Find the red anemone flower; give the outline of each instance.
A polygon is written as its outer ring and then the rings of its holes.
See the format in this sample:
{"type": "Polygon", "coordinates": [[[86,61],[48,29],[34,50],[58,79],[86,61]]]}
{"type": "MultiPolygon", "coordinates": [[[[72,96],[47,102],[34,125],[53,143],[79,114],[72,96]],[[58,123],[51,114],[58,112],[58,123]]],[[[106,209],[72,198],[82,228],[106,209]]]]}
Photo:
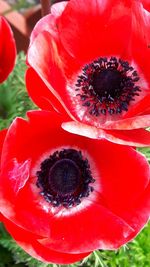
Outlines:
{"type": "Polygon", "coordinates": [[[15,41],[13,35],[13,34],[9,25],[5,18],[0,16],[0,83],[7,79],[8,75],[9,75],[13,68],[15,63],[16,53],[16,48],[15,41]]]}
{"type": "Polygon", "coordinates": [[[150,29],[150,14],[146,9],[146,1],[141,2],[136,0],[108,0],[104,1],[100,0],[71,0],[68,2],[62,2],[52,6],[51,13],[40,20],[34,29],[32,35],[27,60],[30,67],[26,76],[27,88],[32,99],[43,109],[48,109],[51,104],[60,111],[64,108],[73,120],[72,122],[67,122],[63,126],[66,130],[93,138],[106,138],[116,143],[140,146],[150,145],[150,133],[141,128],[150,126],[150,29]],[[41,87],[35,88],[40,78],[41,80],[41,87]]]}
{"type": "Polygon", "coordinates": [[[0,191],[0,210],[3,216],[3,222],[10,233],[21,247],[28,253],[34,257],[42,261],[66,264],[75,262],[90,254],[94,249],[116,249],[130,240],[139,232],[148,221],[150,208],[150,197],[149,166],[144,156],[131,147],[114,144],[105,140],[94,140],[84,137],[66,132],[60,126],[64,118],[59,115],[55,112],[41,111],[30,111],[28,114],[28,121],[20,118],[15,119],[7,132],[3,146],[1,160],[0,191]]]}

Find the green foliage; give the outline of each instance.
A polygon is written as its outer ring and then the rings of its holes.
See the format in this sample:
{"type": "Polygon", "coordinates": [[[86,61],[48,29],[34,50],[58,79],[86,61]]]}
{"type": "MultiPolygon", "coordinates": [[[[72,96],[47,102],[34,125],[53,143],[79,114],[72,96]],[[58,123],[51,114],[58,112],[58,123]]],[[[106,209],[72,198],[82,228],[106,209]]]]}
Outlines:
{"type": "MultiPolygon", "coordinates": [[[[139,236],[127,245],[116,251],[96,251],[87,258],[81,262],[74,264],[70,265],[70,267],[150,267],[150,224],[138,235],[139,236]]],[[[4,127],[8,127],[12,120],[17,116],[25,117],[26,110],[38,108],[30,101],[25,88],[24,78],[24,74],[26,69],[25,61],[25,57],[22,52],[18,57],[15,69],[6,82],[1,85],[0,92],[0,129],[3,129],[4,127]]],[[[34,259],[24,252],[15,242],[7,232],[4,228],[2,224],[0,224],[0,267],[43,267],[60,267],[60,265],[43,263],[34,259]]],[[[150,148],[141,148],[140,150],[150,161],[150,148]]]]}
{"type": "MultiPolygon", "coordinates": [[[[146,147],[148,148],[138,148],[137,150],[140,152],[145,155],[149,162],[150,162],[150,147],[146,147]]],[[[149,128],[149,130],[150,130],[150,129],[149,128]]]]}
{"type": "Polygon", "coordinates": [[[8,127],[14,118],[18,116],[24,117],[27,110],[35,109],[37,107],[30,100],[25,88],[25,86],[24,77],[26,68],[27,68],[25,64],[25,57],[24,53],[20,53],[17,59],[16,66],[14,70],[9,77],[4,83],[0,85],[0,129],[2,129],[8,127]]]}
{"type": "Polygon", "coordinates": [[[11,5],[14,10],[24,11],[26,9],[31,7],[40,2],[40,0],[7,0],[7,2],[11,5]]]}

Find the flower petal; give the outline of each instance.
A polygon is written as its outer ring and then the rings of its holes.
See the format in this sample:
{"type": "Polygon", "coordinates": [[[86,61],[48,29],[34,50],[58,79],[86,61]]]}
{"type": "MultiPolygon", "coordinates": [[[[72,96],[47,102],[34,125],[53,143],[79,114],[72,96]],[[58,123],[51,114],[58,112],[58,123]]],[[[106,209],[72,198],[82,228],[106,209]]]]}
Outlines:
{"type": "Polygon", "coordinates": [[[65,122],[62,124],[62,128],[67,131],[71,133],[77,134],[91,138],[96,139],[105,139],[114,143],[126,145],[141,147],[145,147],[150,146],[150,132],[146,130],[142,129],[124,130],[115,130],[99,129],[95,127],[77,122],[72,121],[70,122],[65,122]]]}
{"type": "Polygon", "coordinates": [[[0,15],[0,41],[1,39],[0,46],[0,83],[2,83],[8,76],[12,70],[14,66],[15,62],[16,54],[16,47],[14,38],[10,27],[6,20],[2,17],[0,15]]]}
{"type": "Polygon", "coordinates": [[[144,8],[148,10],[150,13],[150,1],[148,0],[141,0],[142,3],[144,8]]]}
{"type": "Polygon", "coordinates": [[[51,249],[44,246],[38,242],[37,237],[12,223],[5,218],[3,216],[3,221],[9,233],[11,234],[18,244],[20,246],[29,254],[33,257],[43,262],[55,263],[60,264],[70,264],[80,260],[89,255],[92,252],[87,253],[75,254],[68,253],[68,254],[63,253],[54,251],[51,249]]]}
{"type": "Polygon", "coordinates": [[[131,10],[131,1],[117,1],[112,0],[98,1],[96,0],[91,2],[90,0],[85,1],[81,0],[73,0],[69,2],[61,16],[58,20],[58,28],[61,41],[64,47],[70,54],[79,59],[83,62],[88,62],[96,58],[101,56],[116,55],[123,55],[127,54],[130,44],[129,40],[131,33],[131,25],[132,21],[131,10]],[[124,31],[121,31],[123,27],[124,31]]]}
{"type": "MultiPolygon", "coordinates": [[[[5,130],[1,130],[0,133],[0,156],[1,158],[1,154],[4,141],[7,131],[7,129],[3,129],[5,130]]],[[[2,219],[2,215],[0,212],[0,222],[2,219]]]]}
{"type": "Polygon", "coordinates": [[[47,110],[56,110],[61,113],[66,113],[63,108],[61,104],[44,83],[37,74],[32,68],[29,68],[26,73],[26,84],[28,92],[33,101],[42,109],[47,110]]]}
{"type": "Polygon", "coordinates": [[[126,114],[124,115],[124,119],[129,118],[131,118],[135,116],[141,116],[139,115],[149,114],[149,111],[147,114],[147,112],[149,109],[150,98],[150,94],[149,93],[138,102],[132,106],[132,108],[128,110],[126,114]]]}
{"type": "MultiPolygon", "coordinates": [[[[66,110],[70,117],[74,118],[72,114],[74,110],[72,106],[71,102],[66,89],[66,79],[64,73],[62,62],[59,56],[58,52],[58,48],[57,44],[50,34],[48,32],[44,32],[40,34],[39,34],[29,49],[28,54],[28,62],[33,69],[37,72],[39,76],[43,81],[48,88],[47,91],[50,90],[58,100],[66,110]]],[[[29,92],[31,96],[32,97],[34,93],[31,91],[36,90],[34,86],[29,92]]],[[[29,89],[29,83],[27,79],[27,86],[29,89]]],[[[76,69],[77,68],[76,64],[74,64],[74,68],[76,69]]],[[[45,105],[45,102],[43,102],[42,109],[45,105]]],[[[44,95],[46,91],[46,86],[44,90],[44,95]]],[[[52,99],[56,102],[54,98],[52,99]]]]}
{"type": "Polygon", "coordinates": [[[136,129],[149,127],[150,125],[150,114],[146,115],[136,116],[135,117],[123,119],[121,120],[111,122],[113,121],[110,121],[106,122],[104,126],[105,126],[104,128],[113,130],[117,129],[118,130],[131,130],[136,129]]]}
{"type": "Polygon", "coordinates": [[[134,14],[132,24],[132,58],[133,58],[135,62],[141,70],[141,72],[147,81],[150,87],[149,65],[150,59],[150,47],[149,49],[150,41],[150,14],[147,10],[143,9],[142,4],[137,5],[135,1],[134,2],[134,14]]]}
{"type": "Polygon", "coordinates": [[[54,250],[58,251],[76,253],[82,252],[81,253],[97,249],[115,249],[119,247],[125,243],[129,235],[133,234],[134,229],[118,216],[113,213],[102,205],[94,203],[85,209],[81,212],[68,216],[60,212],[52,219],[50,223],[51,231],[51,236],[50,240],[47,239],[39,240],[39,242],[45,245],[51,246],[54,250]],[[77,235],[73,235],[74,232],[77,235]]]}
{"type": "Polygon", "coordinates": [[[1,154],[4,141],[7,131],[7,129],[4,129],[0,131],[0,156],[1,154]]]}
{"type": "Polygon", "coordinates": [[[143,193],[132,206],[131,209],[123,210],[121,212],[121,217],[126,219],[126,223],[127,221],[129,223],[131,227],[133,227],[135,231],[129,238],[129,239],[133,239],[141,230],[141,225],[143,224],[143,220],[144,221],[148,223],[150,211],[150,186],[149,184],[143,193]]]}

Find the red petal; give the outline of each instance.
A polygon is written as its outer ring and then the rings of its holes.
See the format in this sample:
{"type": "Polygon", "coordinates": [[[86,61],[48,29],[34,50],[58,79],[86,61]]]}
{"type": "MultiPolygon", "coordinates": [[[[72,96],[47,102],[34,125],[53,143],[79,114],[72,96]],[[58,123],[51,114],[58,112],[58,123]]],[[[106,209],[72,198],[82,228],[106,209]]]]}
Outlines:
{"type": "Polygon", "coordinates": [[[28,52],[28,62],[32,68],[36,70],[36,71],[42,79],[52,92],[58,99],[61,103],[62,102],[58,94],[61,89],[62,91],[66,84],[65,78],[62,71],[61,63],[58,57],[56,44],[54,40],[52,40],[50,35],[47,31],[43,33],[39,34],[30,48],[28,52]]]}
{"type": "Polygon", "coordinates": [[[18,244],[20,246],[29,254],[33,257],[43,262],[46,262],[60,264],[70,264],[80,260],[89,255],[92,252],[81,254],[71,254],[69,253],[67,254],[51,250],[51,248],[47,248],[38,242],[37,237],[21,228],[7,220],[7,219],[3,217],[3,221],[9,233],[11,234],[18,244]]]}
{"type": "Polygon", "coordinates": [[[135,62],[141,70],[141,72],[147,81],[150,88],[149,64],[150,60],[150,50],[149,46],[150,42],[150,13],[143,9],[142,5],[138,4],[134,1],[134,13],[132,25],[132,57],[135,62]]]}
{"type": "Polygon", "coordinates": [[[10,27],[6,20],[2,17],[0,17],[0,56],[0,83],[4,81],[8,76],[12,70],[14,66],[15,62],[16,54],[16,49],[14,37],[10,27]]]}
{"type": "MultiPolygon", "coordinates": [[[[46,86],[44,89],[44,93],[49,90],[48,89],[52,92],[58,100],[58,101],[53,100],[55,101],[54,104],[59,101],[63,106],[66,110],[70,117],[74,118],[70,112],[74,113],[74,109],[70,100],[66,87],[66,79],[64,75],[63,64],[60,58],[59,59],[57,43],[52,39],[51,35],[47,32],[42,32],[44,33],[39,34],[32,45],[31,46],[28,52],[28,62],[30,65],[38,74],[48,88],[46,91],[46,86]]],[[[33,86],[30,91],[31,97],[35,94],[31,91],[35,90],[33,86]]],[[[43,101],[42,108],[46,105],[43,101]]],[[[77,68],[76,64],[74,64],[74,68],[76,69],[77,68]]],[[[29,83],[26,85],[29,87],[28,85],[29,83]]]]}
{"type": "Polygon", "coordinates": [[[71,133],[77,134],[91,138],[96,139],[105,139],[114,143],[126,145],[141,147],[145,147],[150,146],[150,132],[146,130],[142,129],[124,130],[115,130],[99,129],[95,127],[80,123],[71,121],[72,122],[66,122],[62,124],[63,129],[71,133]]]}
{"type": "Polygon", "coordinates": [[[127,242],[126,241],[129,235],[134,232],[134,229],[118,216],[114,214],[109,210],[103,206],[95,203],[90,205],[90,202],[88,207],[83,209],[82,212],[78,212],[74,214],[65,215],[63,212],[58,213],[55,217],[51,219],[50,225],[51,231],[51,236],[50,240],[47,239],[39,240],[40,243],[51,246],[51,248],[57,251],[60,249],[63,252],[70,252],[74,253],[85,252],[97,249],[115,249],[127,242]]]}
{"type": "Polygon", "coordinates": [[[113,130],[117,129],[118,130],[131,130],[136,129],[149,127],[150,125],[150,114],[147,115],[135,116],[136,117],[128,118],[116,121],[109,121],[105,123],[104,128],[113,130]]]}
{"type": "Polygon", "coordinates": [[[150,13],[150,1],[148,0],[141,0],[142,3],[144,8],[148,10],[150,13]]]}
{"type": "Polygon", "coordinates": [[[114,0],[98,1],[96,0],[91,2],[90,0],[85,1],[81,0],[74,0],[69,2],[61,17],[58,20],[58,27],[60,38],[65,49],[72,55],[76,58],[82,61],[87,62],[101,56],[116,55],[124,56],[128,53],[128,49],[130,44],[129,40],[131,33],[132,16],[131,15],[131,1],[119,1],[114,0]]]}
{"type": "MultiPolygon", "coordinates": [[[[7,129],[3,129],[5,130],[1,130],[0,133],[0,157],[1,155],[2,149],[4,141],[7,131],[7,129]]],[[[2,215],[0,212],[0,221],[1,221],[3,216],[2,215]]]]}
{"type": "Polygon", "coordinates": [[[4,129],[0,131],[0,156],[1,154],[4,141],[7,131],[7,129],[4,129]]]}
{"type": "Polygon", "coordinates": [[[124,116],[124,119],[129,118],[131,118],[138,115],[150,114],[150,111],[148,114],[147,112],[149,109],[150,98],[150,94],[148,93],[145,97],[138,102],[133,105],[131,109],[130,108],[124,116]]]}
{"type": "Polygon", "coordinates": [[[29,68],[26,73],[26,84],[28,92],[33,101],[42,109],[47,110],[56,110],[62,113],[66,113],[63,108],[61,104],[44,83],[37,74],[32,68],[29,68]]]}
{"type": "Polygon", "coordinates": [[[131,204],[131,209],[123,210],[123,208],[121,213],[120,213],[122,218],[125,218],[126,222],[127,222],[131,225],[130,226],[134,228],[135,232],[136,233],[131,234],[131,236],[129,236],[129,239],[133,238],[142,230],[141,225],[142,225],[144,221],[148,223],[150,211],[150,184],[149,184],[143,193],[137,200],[132,206],[131,204]]]}

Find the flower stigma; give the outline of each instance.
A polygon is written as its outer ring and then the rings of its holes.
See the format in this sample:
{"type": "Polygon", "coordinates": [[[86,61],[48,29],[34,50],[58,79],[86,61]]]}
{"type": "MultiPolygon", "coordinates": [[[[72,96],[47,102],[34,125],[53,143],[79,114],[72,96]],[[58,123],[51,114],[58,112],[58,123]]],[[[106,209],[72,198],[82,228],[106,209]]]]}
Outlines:
{"type": "Polygon", "coordinates": [[[74,149],[63,149],[59,151],[56,151],[42,162],[40,166],[40,170],[36,174],[38,179],[36,184],[41,190],[40,194],[44,196],[45,200],[50,203],[55,207],[64,206],[62,207],[69,208],[79,205],[81,202],[82,198],[88,197],[90,193],[95,189],[89,184],[95,182],[91,174],[90,166],[88,160],[83,158],[82,152],[74,149]]]}
{"type": "Polygon", "coordinates": [[[139,96],[139,93],[141,90],[137,83],[140,79],[137,72],[128,62],[121,59],[117,59],[116,57],[112,57],[108,59],[104,57],[96,60],[91,63],[86,65],[82,70],[82,74],[78,76],[75,92],[76,91],[78,92],[76,96],[80,97],[83,106],[87,108],[90,114],[96,116],[110,114],[110,115],[122,113],[124,111],[128,111],[128,107],[131,101],[135,101],[135,96],[139,96]]]}

